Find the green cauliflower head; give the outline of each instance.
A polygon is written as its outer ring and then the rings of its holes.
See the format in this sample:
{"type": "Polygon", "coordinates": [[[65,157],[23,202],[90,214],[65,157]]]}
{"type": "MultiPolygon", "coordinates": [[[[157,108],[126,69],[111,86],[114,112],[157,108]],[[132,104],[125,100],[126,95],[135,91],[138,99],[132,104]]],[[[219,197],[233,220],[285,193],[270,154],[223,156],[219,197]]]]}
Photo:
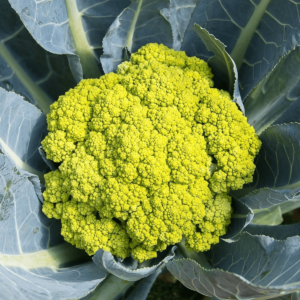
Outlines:
{"type": "Polygon", "coordinates": [[[49,134],[42,143],[48,158],[60,164],[59,169],[45,175],[45,186],[43,210],[47,217],[61,219],[64,239],[91,255],[100,249],[104,249],[121,258],[131,256],[141,262],[157,256],[157,251],[161,251],[185,238],[188,249],[196,251],[206,251],[224,235],[232,214],[230,190],[240,189],[246,183],[251,182],[255,168],[253,161],[260,148],[261,144],[255,132],[227,92],[213,88],[213,75],[207,63],[195,57],[187,57],[184,52],[172,50],[162,45],[148,44],[131,56],[130,62],[124,62],[118,68],[117,73],[110,73],[99,78],[82,80],[75,88],[70,90],[53,104],[47,118],[49,134]]]}

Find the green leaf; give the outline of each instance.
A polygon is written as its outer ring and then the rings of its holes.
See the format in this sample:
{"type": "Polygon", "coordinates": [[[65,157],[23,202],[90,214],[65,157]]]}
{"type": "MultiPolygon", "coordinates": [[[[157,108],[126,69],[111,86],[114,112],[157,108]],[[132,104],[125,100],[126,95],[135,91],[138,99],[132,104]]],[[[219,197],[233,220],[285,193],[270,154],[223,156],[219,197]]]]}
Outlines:
{"type": "Polygon", "coordinates": [[[49,52],[57,54],[66,54],[72,56],[69,60],[71,68],[77,79],[82,79],[82,75],[86,78],[98,78],[102,73],[99,58],[102,53],[102,40],[108,28],[118,14],[129,4],[129,0],[108,1],[94,0],[87,1],[83,0],[34,1],[28,0],[8,0],[19,15],[24,24],[37,42],[49,52]]]}
{"type": "Polygon", "coordinates": [[[202,42],[196,39],[196,35],[192,31],[192,27],[195,22],[207,30],[227,46],[227,50],[236,63],[239,74],[239,83],[243,101],[253,88],[268,75],[281,58],[300,44],[300,37],[299,33],[300,25],[298,13],[300,4],[296,1],[288,0],[263,0],[259,1],[239,0],[226,1],[222,0],[198,0],[195,9],[189,22],[181,49],[185,51],[190,56],[195,56],[206,59],[210,57],[210,53],[206,50],[202,42]]]}
{"type": "Polygon", "coordinates": [[[116,71],[118,65],[126,59],[128,50],[131,54],[139,49],[139,48],[148,43],[162,43],[166,46],[172,48],[173,42],[172,32],[170,23],[168,22],[160,12],[160,10],[169,7],[169,0],[163,0],[159,1],[153,0],[132,0],[131,5],[122,12],[115,20],[110,27],[103,40],[103,44],[104,56],[101,57],[101,62],[105,73],[113,72],[116,71]]]}
{"type": "Polygon", "coordinates": [[[281,59],[281,60],[276,67],[249,95],[245,103],[246,116],[247,116],[249,124],[253,126],[258,134],[259,134],[273,123],[277,124],[293,122],[296,122],[300,120],[299,111],[295,106],[299,106],[300,92],[299,86],[300,82],[300,46],[281,59]]]}
{"type": "Polygon", "coordinates": [[[237,242],[231,243],[227,243],[222,241],[211,249],[206,255],[211,264],[214,269],[207,269],[201,266],[192,260],[188,259],[173,260],[166,265],[169,271],[185,285],[189,288],[207,296],[225,299],[247,299],[251,298],[264,299],[276,297],[295,292],[300,288],[299,260],[300,242],[300,237],[287,238],[286,240],[280,241],[274,239],[266,236],[253,236],[247,233],[243,233],[237,242]]]}
{"type": "Polygon", "coordinates": [[[0,14],[0,68],[1,72],[0,81],[0,87],[10,91],[14,91],[25,96],[27,100],[39,107],[45,113],[49,112],[49,106],[56,100],[58,96],[64,93],[76,84],[70,70],[67,58],[49,53],[39,46],[26,29],[22,23],[19,17],[11,7],[8,2],[2,0],[0,14]]]}
{"type": "Polygon", "coordinates": [[[193,27],[193,29],[197,34],[205,45],[208,51],[212,51],[215,55],[208,60],[208,64],[212,67],[212,71],[214,75],[214,83],[218,88],[222,87],[233,95],[233,102],[236,102],[244,114],[245,110],[241,98],[238,85],[238,74],[235,63],[225,49],[225,45],[206,30],[195,24],[193,27]]]}

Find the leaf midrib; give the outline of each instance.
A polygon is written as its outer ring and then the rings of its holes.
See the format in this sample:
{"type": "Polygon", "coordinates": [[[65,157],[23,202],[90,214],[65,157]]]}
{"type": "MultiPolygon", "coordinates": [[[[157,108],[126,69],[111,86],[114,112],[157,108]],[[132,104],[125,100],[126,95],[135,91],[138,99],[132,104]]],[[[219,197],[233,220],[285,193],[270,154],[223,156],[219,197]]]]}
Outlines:
{"type": "Polygon", "coordinates": [[[132,51],[132,47],[134,31],[136,26],[137,20],[141,10],[141,5],[142,7],[143,0],[139,0],[137,8],[134,14],[130,28],[128,32],[126,43],[127,48],[130,52],[132,51]]]}
{"type": "Polygon", "coordinates": [[[29,92],[41,110],[46,114],[50,112],[50,106],[53,102],[47,94],[32,80],[16,60],[11,54],[5,45],[6,44],[1,41],[0,42],[0,54],[10,67],[12,69],[14,73],[21,82],[29,92]]]}
{"type": "Polygon", "coordinates": [[[256,6],[252,15],[247,24],[244,28],[241,29],[241,32],[239,37],[230,55],[234,60],[236,64],[238,71],[241,66],[243,62],[245,54],[248,48],[256,29],[260,22],[271,0],[261,0],[261,2],[257,5],[256,6]]]}
{"type": "Polygon", "coordinates": [[[32,269],[45,268],[57,269],[61,266],[83,258],[87,255],[83,251],[76,248],[68,243],[64,243],[57,246],[31,253],[26,253],[13,255],[3,254],[0,253],[0,266],[9,267],[15,267],[24,269],[28,270],[32,269]]]}
{"type": "Polygon", "coordinates": [[[22,161],[10,147],[0,138],[0,144],[3,148],[4,152],[7,156],[11,158],[18,168],[19,168],[30,173],[38,176],[41,182],[44,182],[44,175],[43,173],[38,171],[30,166],[26,162],[22,161]]]}
{"type": "Polygon", "coordinates": [[[76,0],[65,0],[65,2],[69,19],[69,25],[72,35],[75,46],[76,52],[79,57],[81,65],[83,70],[83,74],[85,78],[99,78],[101,75],[100,71],[97,65],[93,50],[89,43],[85,32],[83,27],[82,20],[82,13],[78,9],[77,5],[76,0]]]}

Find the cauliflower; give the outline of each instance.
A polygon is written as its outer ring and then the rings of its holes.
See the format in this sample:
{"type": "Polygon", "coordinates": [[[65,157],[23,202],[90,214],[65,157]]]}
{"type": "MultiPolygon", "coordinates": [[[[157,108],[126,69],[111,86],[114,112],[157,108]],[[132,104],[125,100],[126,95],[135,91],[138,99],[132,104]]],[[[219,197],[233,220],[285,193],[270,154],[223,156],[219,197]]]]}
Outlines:
{"type": "Polygon", "coordinates": [[[188,249],[196,251],[206,251],[224,235],[232,214],[230,190],[240,189],[246,183],[251,182],[255,168],[253,161],[260,148],[261,144],[255,132],[231,98],[228,92],[213,88],[213,75],[207,63],[195,57],[187,57],[184,52],[172,50],[163,45],[149,44],[132,54],[130,62],[121,63],[116,73],[107,74],[98,79],[85,79],[52,104],[47,118],[49,134],[42,143],[48,158],[60,164],[59,169],[45,175],[45,186],[43,212],[50,218],[62,219],[62,236],[70,243],[92,255],[99,249],[104,249],[121,258],[131,256],[141,262],[157,256],[157,251],[161,251],[185,238],[188,249]]]}

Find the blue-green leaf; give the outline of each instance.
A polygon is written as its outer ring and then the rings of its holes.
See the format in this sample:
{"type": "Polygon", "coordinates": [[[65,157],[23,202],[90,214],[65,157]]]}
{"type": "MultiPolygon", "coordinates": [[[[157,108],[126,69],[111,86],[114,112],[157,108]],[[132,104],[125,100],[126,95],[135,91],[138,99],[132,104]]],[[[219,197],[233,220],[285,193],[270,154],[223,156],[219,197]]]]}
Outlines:
{"type": "Polygon", "coordinates": [[[276,206],[285,202],[286,201],[292,201],[293,199],[297,200],[299,191],[298,193],[299,188],[296,189],[291,191],[292,190],[286,189],[278,189],[262,188],[264,189],[259,189],[252,192],[241,198],[240,201],[255,210],[258,210],[276,206]]]}
{"type": "Polygon", "coordinates": [[[237,242],[231,243],[221,242],[212,248],[206,255],[211,264],[214,269],[207,269],[201,266],[194,261],[189,259],[171,260],[167,265],[169,271],[185,285],[189,288],[207,296],[225,299],[244,299],[282,296],[299,290],[300,286],[300,280],[299,265],[300,237],[287,238],[286,240],[280,241],[274,239],[266,236],[253,236],[247,233],[243,233],[237,242]]]}
{"type": "Polygon", "coordinates": [[[41,212],[41,202],[29,177],[28,173],[16,168],[12,162],[4,155],[0,153],[0,281],[0,299],[22,299],[26,300],[39,299],[75,299],[85,296],[95,288],[106,276],[106,272],[102,271],[87,258],[84,252],[75,248],[69,244],[63,243],[60,233],[60,224],[57,220],[49,219],[41,212]]]}
{"type": "Polygon", "coordinates": [[[157,269],[156,271],[147,277],[141,280],[134,289],[125,299],[126,300],[146,300],[149,293],[157,277],[161,272],[161,269],[157,269]]]}
{"type": "Polygon", "coordinates": [[[101,74],[101,69],[99,59],[102,52],[102,40],[108,28],[118,14],[129,4],[129,0],[122,0],[116,1],[110,0],[106,1],[98,0],[76,0],[39,1],[23,0],[8,0],[12,6],[20,16],[24,24],[37,42],[48,51],[57,54],[63,54],[74,55],[70,60],[71,68],[75,73],[77,78],[83,76],[87,78],[98,78],[101,74]]]}
{"type": "MultiPolygon", "coordinates": [[[[273,125],[281,124],[285,123],[294,122],[300,122],[300,97],[292,103],[284,112],[276,121],[274,121],[273,125]]],[[[297,85],[298,88],[300,85],[297,85]]]]}
{"type": "Polygon", "coordinates": [[[225,45],[206,30],[195,24],[193,27],[193,29],[197,34],[205,45],[208,51],[212,51],[215,55],[208,59],[208,64],[212,67],[212,71],[214,75],[214,83],[218,88],[222,88],[230,92],[233,96],[233,102],[236,102],[244,114],[245,110],[242,102],[238,85],[238,74],[237,69],[235,63],[225,49],[225,45]]]}
{"type": "Polygon", "coordinates": [[[253,183],[246,186],[241,190],[230,192],[242,202],[253,209],[254,215],[253,223],[263,225],[277,225],[281,223],[282,219],[282,214],[291,211],[300,206],[300,174],[298,166],[300,162],[300,158],[297,154],[300,150],[300,124],[296,123],[290,123],[292,124],[275,125],[268,128],[259,136],[262,142],[262,147],[259,154],[256,159],[256,168],[253,183]]]}
{"type": "Polygon", "coordinates": [[[300,188],[298,187],[294,189],[275,189],[265,188],[261,189],[251,192],[247,195],[241,198],[240,201],[246,205],[252,208],[254,213],[254,217],[252,223],[263,225],[277,225],[281,223],[283,219],[282,214],[286,213],[300,207],[300,199],[299,195],[300,188]]]}
{"type": "Polygon", "coordinates": [[[117,277],[113,275],[108,274],[106,278],[103,283],[99,284],[97,288],[91,293],[86,297],[85,297],[81,300],[97,300],[101,299],[110,300],[115,300],[124,299],[124,296],[126,292],[134,283],[134,281],[127,281],[117,277]]]}
{"type": "Polygon", "coordinates": [[[104,55],[101,59],[102,64],[105,74],[116,70],[118,65],[126,59],[128,50],[131,54],[136,51],[142,46],[148,43],[162,43],[166,46],[172,48],[173,42],[172,32],[170,23],[168,22],[160,12],[160,10],[169,7],[169,0],[163,0],[159,1],[155,0],[132,0],[131,5],[122,12],[115,20],[110,27],[103,40],[103,45],[104,55]]]}
{"type": "Polygon", "coordinates": [[[14,91],[25,96],[27,100],[39,107],[45,113],[49,112],[49,105],[56,100],[58,96],[64,93],[76,84],[70,70],[67,58],[62,56],[51,54],[46,51],[36,43],[22,23],[18,15],[11,7],[8,1],[1,0],[0,3],[1,8],[0,15],[0,87],[10,91],[14,91]]]}
{"type": "Polygon", "coordinates": [[[252,224],[267,225],[278,225],[282,223],[283,219],[282,215],[283,213],[280,205],[276,206],[272,206],[272,207],[259,210],[253,210],[255,215],[251,222],[252,224]]]}
{"type": "Polygon", "coordinates": [[[296,223],[298,224],[286,225],[272,226],[251,224],[244,230],[252,235],[263,235],[271,237],[277,240],[284,240],[288,238],[289,237],[299,236],[300,234],[300,223],[296,223]]]}
{"type": "Polygon", "coordinates": [[[248,121],[255,129],[258,134],[259,134],[265,129],[273,123],[278,124],[294,122],[298,122],[300,119],[299,113],[300,93],[300,47],[297,47],[281,60],[276,67],[249,95],[245,103],[246,114],[248,121]]]}
{"type": "Polygon", "coordinates": [[[138,266],[137,260],[130,258],[120,261],[109,252],[101,250],[98,250],[93,258],[94,263],[100,268],[105,270],[114,275],[124,280],[131,281],[136,281],[148,276],[154,273],[163,265],[175,256],[174,250],[178,247],[174,246],[173,247],[162,252],[159,252],[157,258],[150,261],[146,261],[138,266]]]}
{"type": "Polygon", "coordinates": [[[179,0],[170,0],[170,4],[169,8],[165,8],[161,10],[161,14],[168,20],[171,25],[172,29],[173,37],[173,49],[180,50],[184,37],[185,33],[191,17],[191,15],[196,5],[197,0],[187,0],[183,1],[179,0]]]}
{"type": "Polygon", "coordinates": [[[38,148],[39,153],[46,165],[48,166],[51,171],[55,171],[58,167],[57,168],[57,164],[50,160],[46,158],[46,154],[42,147],[42,146],[38,148]]]}
{"type": "Polygon", "coordinates": [[[256,159],[256,168],[253,183],[246,186],[241,190],[232,192],[232,194],[239,198],[241,202],[245,203],[254,210],[267,208],[278,205],[282,205],[281,209],[285,212],[298,206],[300,187],[300,174],[299,169],[300,157],[298,154],[300,151],[300,124],[296,123],[290,123],[292,124],[275,125],[268,128],[259,136],[262,142],[262,147],[256,159]]]}
{"type": "Polygon", "coordinates": [[[0,89],[0,105],[1,109],[0,116],[0,148],[11,160],[17,167],[35,175],[39,176],[40,180],[43,180],[43,173],[47,170],[47,166],[39,154],[38,149],[40,146],[41,141],[47,133],[47,125],[45,115],[33,105],[23,100],[22,97],[12,92],[8,92],[1,88],[0,89]]]}
{"type": "Polygon", "coordinates": [[[204,46],[201,41],[197,40],[195,34],[192,30],[192,26],[196,23],[207,30],[227,46],[227,50],[236,63],[239,74],[239,81],[242,98],[244,100],[253,88],[262,80],[267,76],[277,63],[279,59],[295,48],[300,42],[300,34],[299,36],[300,25],[298,13],[300,4],[296,1],[288,0],[263,0],[259,1],[239,0],[226,1],[222,0],[198,0],[197,5],[193,13],[183,41],[181,49],[187,52],[188,55],[207,59],[211,56],[204,46]]]}
{"type": "Polygon", "coordinates": [[[254,214],[251,208],[248,207],[246,203],[241,202],[233,197],[232,202],[233,214],[231,218],[231,222],[228,227],[227,232],[224,236],[220,238],[226,241],[231,242],[232,239],[240,234],[244,228],[248,226],[251,222],[253,218],[254,214]]]}
{"type": "Polygon", "coordinates": [[[274,300],[278,300],[276,299],[280,300],[299,300],[300,298],[300,292],[297,292],[284,296],[279,297],[274,300]]]}

